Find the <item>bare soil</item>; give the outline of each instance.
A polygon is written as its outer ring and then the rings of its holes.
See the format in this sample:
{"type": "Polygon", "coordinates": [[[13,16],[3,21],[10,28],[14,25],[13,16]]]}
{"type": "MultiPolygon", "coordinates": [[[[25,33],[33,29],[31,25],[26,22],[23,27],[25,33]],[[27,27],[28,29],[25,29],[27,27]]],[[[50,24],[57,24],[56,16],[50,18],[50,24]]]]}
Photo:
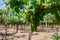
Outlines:
{"type": "MultiPolygon", "coordinates": [[[[15,31],[16,33],[16,29],[12,27],[11,28],[7,28],[7,32],[8,34],[12,34],[14,35],[8,35],[7,38],[9,40],[28,40],[29,36],[29,33],[30,27],[27,27],[27,24],[24,30],[20,30],[20,28],[16,34],[15,31]],[[14,33],[15,34],[13,34],[13,33],[14,33]]],[[[31,39],[32,40],[53,40],[53,38],[54,32],[50,31],[52,29],[48,28],[47,30],[50,30],[46,32],[42,31],[41,30],[43,30],[43,28],[39,28],[40,29],[38,32],[33,32],[31,39]]],[[[3,40],[1,39],[5,40],[4,36],[5,35],[1,34],[2,33],[5,33],[4,26],[1,28],[0,29],[0,33],[1,35],[0,36],[0,40],[3,40]]]]}

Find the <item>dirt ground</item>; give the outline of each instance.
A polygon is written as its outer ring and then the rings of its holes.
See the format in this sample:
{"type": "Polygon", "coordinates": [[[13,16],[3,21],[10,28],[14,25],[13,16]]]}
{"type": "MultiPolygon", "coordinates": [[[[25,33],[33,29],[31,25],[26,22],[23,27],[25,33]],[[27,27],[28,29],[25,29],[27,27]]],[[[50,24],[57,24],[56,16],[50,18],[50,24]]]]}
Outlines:
{"type": "MultiPolygon", "coordinates": [[[[40,32],[36,32],[38,33],[34,35],[33,33],[31,40],[53,40],[52,35],[52,33],[40,32]]],[[[28,40],[28,34],[30,33],[18,33],[15,35],[20,35],[22,37],[16,38],[14,39],[16,40],[28,40]]]]}
{"type": "MultiPolygon", "coordinates": [[[[10,40],[28,40],[29,36],[29,32],[26,32],[29,30],[19,30],[17,31],[19,32],[15,33],[15,32],[16,30],[12,28],[8,29],[7,31],[9,34],[14,33],[13,35],[7,36],[7,39],[10,40]]],[[[38,31],[40,32],[33,32],[31,39],[32,40],[53,40],[53,38],[54,32],[44,32],[38,31]]],[[[3,37],[4,35],[0,35],[0,36],[0,40],[3,40],[1,39],[5,40],[3,37]]],[[[4,33],[5,33],[5,32],[4,28],[3,31],[0,27],[1,30],[0,30],[0,34],[1,34],[1,32],[4,33]]],[[[27,27],[26,29],[28,29],[27,27]]]]}

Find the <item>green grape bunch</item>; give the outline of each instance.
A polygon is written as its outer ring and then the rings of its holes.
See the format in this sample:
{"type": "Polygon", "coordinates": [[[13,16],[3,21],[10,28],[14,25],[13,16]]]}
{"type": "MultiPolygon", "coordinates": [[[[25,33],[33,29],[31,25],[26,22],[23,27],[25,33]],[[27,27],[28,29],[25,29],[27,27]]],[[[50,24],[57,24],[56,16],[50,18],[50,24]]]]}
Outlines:
{"type": "Polygon", "coordinates": [[[30,14],[29,13],[25,13],[24,15],[24,19],[28,21],[30,20],[30,14]]]}

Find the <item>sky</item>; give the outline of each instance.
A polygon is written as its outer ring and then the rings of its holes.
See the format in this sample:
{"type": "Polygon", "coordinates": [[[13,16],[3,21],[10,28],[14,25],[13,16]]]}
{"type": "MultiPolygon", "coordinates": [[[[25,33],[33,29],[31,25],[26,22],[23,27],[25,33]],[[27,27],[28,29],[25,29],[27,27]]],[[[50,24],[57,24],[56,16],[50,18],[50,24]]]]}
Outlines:
{"type": "Polygon", "coordinates": [[[0,9],[4,9],[6,5],[4,4],[3,0],[0,0],[0,9]]]}

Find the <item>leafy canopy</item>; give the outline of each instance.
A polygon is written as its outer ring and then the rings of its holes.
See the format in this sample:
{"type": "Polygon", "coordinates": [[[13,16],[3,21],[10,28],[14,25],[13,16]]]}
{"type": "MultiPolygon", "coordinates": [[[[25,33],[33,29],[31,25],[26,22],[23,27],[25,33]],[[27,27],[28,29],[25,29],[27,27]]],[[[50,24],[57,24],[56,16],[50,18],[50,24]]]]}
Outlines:
{"type": "Polygon", "coordinates": [[[59,23],[60,17],[59,15],[60,11],[60,0],[4,0],[4,1],[7,5],[8,6],[9,4],[9,10],[11,8],[14,14],[17,13],[15,14],[19,14],[19,12],[24,14],[22,14],[24,19],[24,20],[30,24],[31,24],[31,30],[32,32],[37,30],[37,26],[38,26],[40,21],[43,20],[43,16],[49,13],[54,14],[56,18],[57,22],[55,23],[59,23]],[[23,11],[22,12],[22,10],[23,10],[23,11]],[[59,12],[58,13],[58,11],[59,11],[59,12]]]}

